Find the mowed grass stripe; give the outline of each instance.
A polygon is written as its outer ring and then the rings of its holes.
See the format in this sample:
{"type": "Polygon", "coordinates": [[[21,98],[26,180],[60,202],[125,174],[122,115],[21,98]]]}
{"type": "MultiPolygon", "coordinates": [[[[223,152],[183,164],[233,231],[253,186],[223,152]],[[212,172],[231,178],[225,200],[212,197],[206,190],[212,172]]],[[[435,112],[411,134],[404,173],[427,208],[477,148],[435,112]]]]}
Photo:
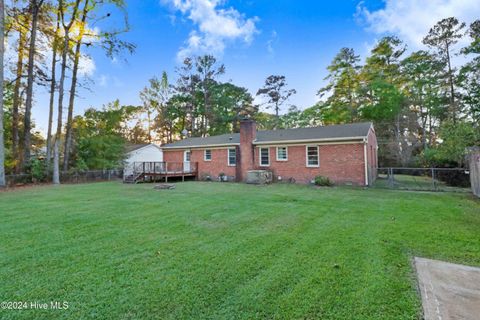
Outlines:
{"type": "Polygon", "coordinates": [[[0,300],[44,301],[57,300],[71,302],[67,311],[0,311],[2,319],[74,318],[133,319],[223,318],[228,319],[273,318],[372,319],[416,319],[421,311],[410,258],[415,255],[480,266],[480,203],[466,194],[400,192],[385,190],[342,188],[314,188],[298,185],[251,186],[242,184],[189,182],[176,184],[175,190],[153,190],[151,184],[125,185],[118,183],[101,183],[27,189],[0,194],[0,232],[2,239],[0,250],[0,300]]]}

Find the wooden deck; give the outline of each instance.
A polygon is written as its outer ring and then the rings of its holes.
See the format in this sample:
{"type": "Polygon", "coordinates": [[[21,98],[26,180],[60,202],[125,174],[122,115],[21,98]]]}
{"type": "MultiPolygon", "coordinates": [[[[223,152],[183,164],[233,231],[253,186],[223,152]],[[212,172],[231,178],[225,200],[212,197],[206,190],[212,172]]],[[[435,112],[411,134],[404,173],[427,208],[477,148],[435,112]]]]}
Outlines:
{"type": "Polygon", "coordinates": [[[168,182],[168,177],[181,177],[183,182],[186,177],[193,177],[197,178],[198,170],[198,162],[134,162],[133,167],[133,174],[128,175],[124,175],[124,182],[127,183],[150,182],[162,181],[168,182]]]}

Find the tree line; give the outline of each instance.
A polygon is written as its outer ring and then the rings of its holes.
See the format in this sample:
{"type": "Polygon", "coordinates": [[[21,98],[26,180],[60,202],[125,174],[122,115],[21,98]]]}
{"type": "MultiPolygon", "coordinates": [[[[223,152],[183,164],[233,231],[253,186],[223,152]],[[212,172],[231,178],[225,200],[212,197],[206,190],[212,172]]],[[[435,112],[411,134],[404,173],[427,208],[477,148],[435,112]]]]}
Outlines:
{"type": "Polygon", "coordinates": [[[110,57],[134,51],[135,45],[121,40],[121,35],[129,29],[122,0],[18,1],[5,8],[4,33],[7,43],[15,46],[16,59],[8,64],[4,83],[2,113],[5,137],[0,149],[0,163],[4,157],[7,173],[29,172],[52,176],[53,183],[59,183],[60,171],[115,168],[122,163],[126,143],[169,143],[185,137],[208,136],[239,131],[239,121],[244,118],[256,119],[259,129],[290,128],[369,121],[374,122],[380,146],[379,153],[381,165],[415,166],[424,165],[447,166],[462,166],[465,149],[480,142],[480,55],[480,20],[467,25],[453,17],[444,19],[435,24],[424,38],[425,50],[410,52],[397,36],[387,36],[379,40],[363,62],[352,48],[342,48],[329,64],[324,86],[318,90],[319,103],[302,110],[288,102],[297,91],[289,86],[284,75],[272,75],[267,77],[263,86],[253,94],[245,88],[223,80],[227,68],[210,55],[188,57],[170,76],[165,71],[160,77],[152,77],[139,94],[141,105],[125,106],[117,100],[99,109],[87,109],[83,115],[73,116],[77,91],[86,84],[79,81],[79,63],[90,47],[100,47],[110,57]],[[36,132],[31,116],[34,86],[46,88],[50,95],[48,110],[49,119],[46,139],[36,132]],[[100,29],[94,27],[97,23],[108,22],[114,14],[123,16],[124,25],[113,27],[107,23],[100,29]],[[44,145],[46,155],[38,157],[39,151],[44,145]],[[56,107],[57,119],[52,118],[56,107]]]}
{"type": "Polygon", "coordinates": [[[424,50],[408,52],[405,44],[397,36],[386,36],[378,41],[362,65],[360,58],[352,48],[342,48],[328,67],[327,84],[318,91],[320,100],[316,105],[301,112],[294,110],[284,115],[289,126],[307,125],[313,121],[324,124],[347,123],[361,121],[374,121],[380,147],[379,152],[380,164],[386,166],[463,166],[467,147],[480,145],[480,20],[476,20],[468,26],[453,16],[437,22],[423,38],[424,50]],[[459,46],[460,40],[468,45],[459,46]]]}
{"type": "Polygon", "coordinates": [[[187,57],[170,78],[165,71],[160,77],[152,77],[138,95],[143,104],[136,106],[124,106],[117,100],[98,110],[91,108],[82,115],[74,118],[73,129],[73,142],[74,148],[71,159],[77,169],[114,168],[118,166],[124,156],[124,145],[150,143],[165,144],[187,137],[200,137],[237,132],[240,128],[240,121],[245,118],[257,119],[260,129],[270,129],[281,127],[281,107],[288,104],[288,100],[296,91],[289,88],[284,76],[268,76],[263,87],[258,90],[257,96],[263,97],[264,108],[273,110],[275,114],[260,112],[260,106],[246,88],[234,84],[230,81],[221,81],[221,77],[226,73],[226,68],[212,55],[187,57]]]}
{"type": "Polygon", "coordinates": [[[288,87],[285,76],[273,75],[267,78],[263,87],[256,92],[257,100],[245,89],[229,83],[222,83],[217,78],[225,72],[225,66],[217,64],[215,57],[207,56],[187,59],[177,71],[177,80],[172,86],[164,73],[161,79],[153,78],[141,94],[147,125],[139,121],[136,132],[147,141],[152,141],[152,132],[162,142],[170,142],[183,136],[203,136],[238,131],[238,120],[244,117],[254,118],[261,129],[290,128],[369,121],[374,123],[380,146],[379,152],[380,164],[384,166],[464,166],[466,148],[480,144],[480,20],[475,21],[468,26],[454,17],[439,20],[423,38],[424,50],[410,51],[401,39],[395,36],[385,36],[377,42],[363,62],[353,48],[341,48],[327,68],[326,84],[318,90],[319,103],[302,110],[288,103],[288,99],[297,91],[288,87]],[[274,113],[261,112],[269,110],[274,113]],[[142,133],[142,128],[148,129],[142,133]]]}
{"type": "MultiPolygon", "coordinates": [[[[81,59],[89,55],[87,50],[95,47],[103,49],[108,57],[112,57],[125,51],[132,52],[136,46],[121,39],[121,35],[129,29],[124,0],[28,0],[12,0],[7,7],[1,2],[2,43],[8,43],[16,53],[16,57],[6,65],[2,64],[1,74],[8,76],[3,83],[2,118],[4,141],[0,141],[0,158],[6,163],[0,163],[0,167],[11,173],[29,172],[33,168],[44,167],[45,174],[53,172],[53,183],[59,183],[60,171],[69,169],[72,164],[70,157],[73,151],[72,139],[73,131],[73,115],[78,88],[86,85],[78,78],[81,59]],[[34,98],[34,90],[38,87],[45,87],[50,95],[48,109],[48,129],[45,140],[36,130],[31,115],[34,98]],[[39,165],[37,156],[39,149],[46,145],[44,160],[39,165]],[[110,22],[114,16],[116,21],[123,21],[122,25],[110,22]],[[53,118],[55,108],[57,112],[57,120],[53,118]],[[64,112],[66,112],[66,120],[64,124],[64,112]]],[[[0,184],[6,184],[3,177],[0,184]]]]}

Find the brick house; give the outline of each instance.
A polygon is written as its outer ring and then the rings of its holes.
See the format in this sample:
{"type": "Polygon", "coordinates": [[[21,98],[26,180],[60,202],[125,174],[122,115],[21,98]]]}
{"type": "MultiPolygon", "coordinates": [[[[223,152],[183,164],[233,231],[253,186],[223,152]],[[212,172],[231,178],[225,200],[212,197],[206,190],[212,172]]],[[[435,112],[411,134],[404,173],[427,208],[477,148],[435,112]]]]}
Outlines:
{"type": "Polygon", "coordinates": [[[328,177],[333,181],[340,184],[369,185],[373,182],[376,176],[377,162],[377,140],[372,123],[359,123],[316,127],[279,130],[257,131],[255,122],[251,120],[241,121],[240,133],[227,134],[202,138],[198,137],[186,139],[162,146],[164,162],[184,162],[188,167],[191,162],[195,162],[199,179],[211,178],[216,180],[221,173],[232,180],[245,181],[248,170],[267,170],[272,171],[275,181],[294,181],[302,183],[308,183],[316,176],[320,175],[328,177]]]}

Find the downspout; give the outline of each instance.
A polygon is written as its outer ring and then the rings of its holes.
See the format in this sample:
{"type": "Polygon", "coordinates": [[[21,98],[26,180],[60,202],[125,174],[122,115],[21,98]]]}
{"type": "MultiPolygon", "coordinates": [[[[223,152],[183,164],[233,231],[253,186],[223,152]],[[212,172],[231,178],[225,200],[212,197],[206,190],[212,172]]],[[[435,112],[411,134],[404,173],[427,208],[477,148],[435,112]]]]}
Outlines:
{"type": "Polygon", "coordinates": [[[366,138],[364,138],[364,162],[365,180],[365,186],[367,186],[369,185],[368,172],[368,166],[367,151],[368,137],[366,138]]]}

